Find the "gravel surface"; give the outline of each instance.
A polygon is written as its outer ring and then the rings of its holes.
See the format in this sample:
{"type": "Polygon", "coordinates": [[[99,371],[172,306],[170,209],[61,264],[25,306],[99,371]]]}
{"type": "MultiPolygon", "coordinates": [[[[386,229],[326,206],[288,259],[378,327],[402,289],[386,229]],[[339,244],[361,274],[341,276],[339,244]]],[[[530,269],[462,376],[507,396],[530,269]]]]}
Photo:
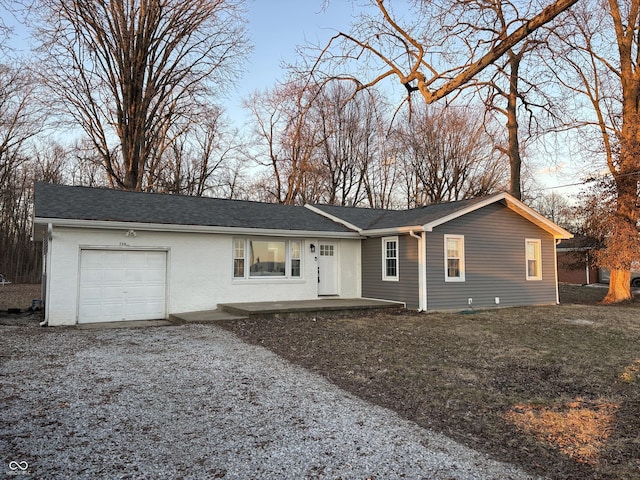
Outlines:
{"type": "Polygon", "coordinates": [[[82,330],[71,328],[39,328],[33,318],[28,325],[2,325],[0,333],[0,474],[12,478],[140,478],[151,479],[194,478],[263,479],[269,478],[386,479],[390,478],[467,479],[521,479],[529,477],[513,466],[494,461],[443,436],[421,428],[391,412],[346,393],[319,376],[290,364],[264,348],[249,345],[214,325],[189,325],[165,327],[82,330]]]}

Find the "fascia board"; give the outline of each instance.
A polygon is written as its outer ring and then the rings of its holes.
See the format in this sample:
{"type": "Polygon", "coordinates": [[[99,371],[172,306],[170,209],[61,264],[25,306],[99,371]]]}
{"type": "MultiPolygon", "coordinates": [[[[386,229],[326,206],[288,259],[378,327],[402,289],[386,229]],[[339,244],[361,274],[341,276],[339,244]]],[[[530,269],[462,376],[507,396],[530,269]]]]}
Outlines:
{"type": "Polygon", "coordinates": [[[50,223],[57,227],[112,229],[116,229],[164,232],[193,233],[215,233],[239,235],[254,235],[288,237],[308,237],[349,239],[361,237],[357,232],[340,232],[300,230],[265,229],[215,226],[191,225],[159,224],[152,224],[137,222],[105,221],[72,219],[66,219],[35,217],[34,224],[46,224],[50,223]]]}
{"type": "Polygon", "coordinates": [[[508,208],[542,228],[554,236],[555,239],[566,239],[573,238],[574,235],[553,222],[549,220],[514,197],[507,195],[504,199],[508,208]]]}
{"type": "Polygon", "coordinates": [[[337,217],[309,204],[305,204],[304,207],[313,212],[347,228],[361,233],[362,229],[346,221],[339,217],[337,217]]]}
{"type": "Polygon", "coordinates": [[[436,227],[491,204],[501,201],[511,210],[530,221],[549,233],[553,235],[555,239],[565,239],[572,238],[573,234],[547,219],[508,193],[504,192],[487,198],[466,208],[457,211],[451,214],[428,223],[422,226],[426,232],[431,232],[436,227]]]}
{"type": "Polygon", "coordinates": [[[379,236],[401,234],[408,234],[412,231],[423,231],[423,225],[416,225],[414,226],[407,226],[388,228],[381,229],[361,230],[360,233],[364,236],[379,236]]]}
{"type": "Polygon", "coordinates": [[[457,211],[428,223],[422,226],[426,232],[431,232],[435,228],[467,214],[503,199],[505,194],[503,193],[488,197],[482,201],[457,211]]]}

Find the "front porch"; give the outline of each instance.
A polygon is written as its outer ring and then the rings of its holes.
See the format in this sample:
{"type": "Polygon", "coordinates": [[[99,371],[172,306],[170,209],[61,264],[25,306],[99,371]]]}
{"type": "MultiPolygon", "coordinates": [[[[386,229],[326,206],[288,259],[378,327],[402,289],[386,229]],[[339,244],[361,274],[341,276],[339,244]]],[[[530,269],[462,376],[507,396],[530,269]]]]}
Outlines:
{"type": "Polygon", "coordinates": [[[310,300],[234,303],[224,304],[218,304],[218,309],[175,314],[171,314],[169,320],[176,322],[192,323],[225,320],[233,320],[245,318],[254,318],[275,316],[280,317],[294,317],[298,316],[311,317],[318,317],[330,315],[346,315],[359,311],[363,312],[373,310],[400,308],[406,307],[403,303],[361,298],[325,298],[310,300]]]}

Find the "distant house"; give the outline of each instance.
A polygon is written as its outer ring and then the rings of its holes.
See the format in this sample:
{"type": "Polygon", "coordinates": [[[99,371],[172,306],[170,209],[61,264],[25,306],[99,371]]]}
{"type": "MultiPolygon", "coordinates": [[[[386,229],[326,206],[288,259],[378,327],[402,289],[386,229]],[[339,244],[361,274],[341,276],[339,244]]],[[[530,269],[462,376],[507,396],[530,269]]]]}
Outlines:
{"type": "Polygon", "coordinates": [[[92,322],[167,318],[171,314],[216,308],[216,304],[233,302],[306,300],[327,297],[365,297],[403,302],[408,308],[430,311],[557,303],[556,242],[572,235],[506,193],[486,197],[399,211],[317,205],[293,206],[255,202],[122,191],[37,183],[35,189],[34,238],[42,242],[44,261],[45,318],[50,326],[92,322]]]}
{"type": "Polygon", "coordinates": [[[584,285],[598,283],[601,281],[598,267],[594,263],[593,251],[597,248],[598,245],[596,240],[592,238],[583,236],[578,236],[568,239],[563,239],[557,246],[558,277],[558,281],[562,283],[579,284],[584,285]]]}

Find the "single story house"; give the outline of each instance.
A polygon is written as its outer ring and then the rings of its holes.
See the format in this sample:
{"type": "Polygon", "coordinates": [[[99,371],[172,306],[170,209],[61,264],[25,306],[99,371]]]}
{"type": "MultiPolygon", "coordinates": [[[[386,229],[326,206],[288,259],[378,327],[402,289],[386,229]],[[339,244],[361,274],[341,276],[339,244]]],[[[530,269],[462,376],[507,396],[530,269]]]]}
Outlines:
{"type": "Polygon", "coordinates": [[[331,297],[355,298],[362,297],[403,302],[408,308],[430,311],[558,303],[556,256],[556,241],[572,235],[506,193],[408,210],[386,210],[318,205],[293,206],[246,201],[135,192],[39,183],[35,184],[34,239],[42,242],[45,320],[49,326],[92,322],[167,318],[172,313],[214,309],[219,303],[303,300],[331,297]]]}

